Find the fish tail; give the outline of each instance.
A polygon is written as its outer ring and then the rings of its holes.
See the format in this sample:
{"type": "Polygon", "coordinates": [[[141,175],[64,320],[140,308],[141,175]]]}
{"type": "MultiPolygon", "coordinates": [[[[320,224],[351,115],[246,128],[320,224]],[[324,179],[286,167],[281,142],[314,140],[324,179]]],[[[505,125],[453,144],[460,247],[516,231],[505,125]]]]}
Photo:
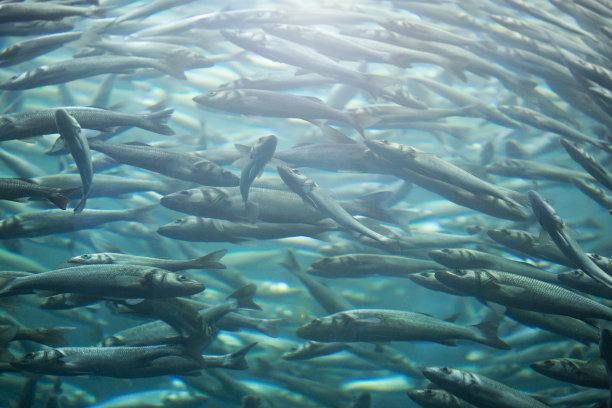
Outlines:
{"type": "Polygon", "coordinates": [[[279,328],[281,324],[286,322],[286,319],[282,318],[277,319],[268,319],[260,321],[257,326],[258,330],[263,333],[270,337],[277,338],[279,335],[279,328]]]}
{"type": "Polygon", "coordinates": [[[189,269],[226,269],[226,265],[222,263],[218,262],[227,252],[226,248],[221,250],[215,251],[201,257],[195,259],[188,264],[190,264],[189,269]]]}
{"type": "Polygon", "coordinates": [[[152,222],[152,218],[150,216],[149,211],[157,207],[157,203],[136,208],[126,211],[126,220],[143,222],[144,223],[152,222]]]}
{"type": "Polygon", "coordinates": [[[64,210],[66,209],[69,202],[69,198],[64,195],[58,192],[53,194],[48,197],[48,200],[56,206],[61,209],[64,210]]]}
{"type": "Polygon", "coordinates": [[[263,310],[260,306],[253,301],[253,297],[256,291],[256,284],[249,284],[242,287],[234,292],[228,296],[228,299],[235,299],[237,302],[237,308],[245,308],[257,310],[263,310]]]}
{"type": "Polygon", "coordinates": [[[182,63],[177,63],[176,59],[168,58],[162,61],[157,61],[152,65],[158,70],[178,79],[185,80],[187,79],[183,71],[186,66],[182,63]]]}
{"type": "Polygon", "coordinates": [[[279,264],[284,267],[291,272],[295,273],[299,273],[303,271],[298,261],[294,250],[292,249],[287,249],[286,252],[285,259],[281,262],[279,264]]]}
{"type": "Polygon", "coordinates": [[[223,368],[237,370],[243,370],[248,369],[248,364],[245,358],[246,354],[258,343],[254,342],[236,351],[225,356],[224,360],[221,366],[223,368]]]}
{"type": "Polygon", "coordinates": [[[400,83],[395,79],[378,75],[366,75],[366,85],[369,92],[374,98],[378,98],[384,88],[396,86],[400,83]]]}
{"type": "Polygon", "coordinates": [[[511,349],[511,346],[498,337],[497,331],[499,326],[499,321],[485,321],[478,324],[472,325],[484,336],[475,340],[483,344],[488,345],[495,348],[507,350],[511,349]]]}
{"type": "Polygon", "coordinates": [[[398,67],[405,68],[411,68],[412,66],[413,59],[410,55],[406,54],[392,54],[388,59],[389,63],[398,67]]]}
{"type": "Polygon", "coordinates": [[[174,135],[175,133],[170,127],[166,125],[171,116],[175,109],[166,109],[155,113],[147,114],[144,121],[142,125],[145,129],[152,131],[156,133],[167,135],[174,135]]]}
{"type": "Polygon", "coordinates": [[[68,344],[64,336],[66,333],[76,329],[73,327],[45,327],[45,328],[40,329],[39,337],[40,335],[39,341],[43,344],[53,347],[64,347],[68,344]]]}
{"type": "Polygon", "coordinates": [[[77,214],[81,213],[85,207],[87,200],[87,196],[83,196],[81,200],[79,202],[74,208],[74,213],[77,214]]]}
{"type": "Polygon", "coordinates": [[[106,17],[107,9],[108,8],[102,7],[96,7],[89,10],[86,14],[86,16],[92,18],[102,18],[106,17]]]}
{"type": "Polygon", "coordinates": [[[351,118],[350,122],[352,126],[358,131],[361,136],[365,139],[365,129],[373,126],[381,120],[377,117],[369,115],[351,115],[350,118],[351,118]]]}
{"type": "Polygon", "coordinates": [[[17,326],[13,325],[1,325],[0,328],[0,345],[4,345],[11,341],[15,336],[17,334],[18,328],[17,326]]]}

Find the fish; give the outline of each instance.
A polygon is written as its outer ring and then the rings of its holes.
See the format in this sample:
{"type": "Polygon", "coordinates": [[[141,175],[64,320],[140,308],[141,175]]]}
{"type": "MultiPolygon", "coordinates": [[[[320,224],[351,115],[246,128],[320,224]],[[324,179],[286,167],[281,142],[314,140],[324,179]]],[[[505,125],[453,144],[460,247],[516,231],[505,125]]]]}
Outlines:
{"type": "Polygon", "coordinates": [[[297,346],[282,354],[281,357],[286,360],[299,360],[310,359],[335,353],[348,349],[350,345],[343,343],[332,343],[328,344],[309,341],[297,346]]]}
{"type": "Polygon", "coordinates": [[[120,253],[105,253],[85,254],[70,258],[67,263],[84,265],[99,264],[121,264],[150,266],[160,268],[174,272],[189,269],[224,269],[227,267],[218,261],[227,253],[227,250],[218,250],[195,259],[182,261],[183,260],[175,260],[138,256],[120,253]]]}
{"type": "Polygon", "coordinates": [[[142,144],[119,144],[97,141],[90,141],[91,149],[102,152],[117,161],[139,167],[182,180],[206,185],[235,186],[239,184],[239,179],[234,174],[210,161],[188,153],[179,153],[142,144]]]}
{"type": "Polygon", "coordinates": [[[360,223],[345,210],[331,197],[327,191],[321,188],[313,181],[296,170],[281,165],[277,167],[277,171],[282,179],[292,191],[299,195],[303,200],[332,219],[345,228],[367,236],[375,240],[384,244],[390,244],[392,239],[384,236],[368,228],[360,223]]]}
{"type": "Polygon", "coordinates": [[[456,345],[456,340],[469,340],[500,349],[509,349],[508,345],[496,335],[497,323],[493,322],[486,322],[476,325],[474,329],[461,326],[418,313],[396,310],[372,309],[355,309],[338,312],[334,314],[316,319],[305,325],[298,328],[296,334],[302,338],[324,342],[355,342],[359,341],[374,342],[397,341],[430,341],[451,346],[456,345]]]}
{"type": "Polygon", "coordinates": [[[38,237],[48,235],[75,231],[85,229],[95,228],[103,224],[116,221],[146,220],[146,213],[151,209],[150,205],[138,208],[122,210],[85,210],[79,213],[71,213],[60,210],[53,210],[33,211],[21,213],[4,218],[0,222],[0,239],[7,240],[11,240],[24,237],[38,237]]]}
{"type": "Polygon", "coordinates": [[[280,37],[271,36],[262,31],[226,30],[221,30],[221,34],[227,39],[240,47],[257,53],[268,59],[285,63],[325,76],[331,77],[342,83],[347,83],[366,90],[376,97],[380,94],[383,89],[390,86],[398,85],[397,80],[377,75],[368,75],[349,69],[329,58],[309,48],[297,44],[280,37]]]}
{"type": "Polygon", "coordinates": [[[65,191],[58,188],[54,188],[42,186],[30,179],[14,178],[0,178],[0,199],[9,200],[18,200],[25,197],[37,197],[47,199],[54,205],[63,210],[65,210],[69,202],[69,198],[65,196],[65,191]]]}
{"type": "Polygon", "coordinates": [[[293,223],[281,223],[259,222],[255,224],[247,222],[236,222],[189,216],[161,226],[157,230],[158,234],[167,237],[181,240],[199,242],[228,242],[237,243],[257,239],[261,240],[282,238],[302,235],[325,239],[325,233],[338,229],[336,224],[322,222],[315,224],[293,223]]]}
{"type": "Polygon", "coordinates": [[[596,318],[608,320],[612,318],[612,309],[591,299],[584,295],[571,291],[560,286],[530,278],[498,271],[482,270],[457,270],[453,271],[436,271],[435,278],[448,287],[484,300],[501,304],[505,306],[545,313],[557,314],[581,319],[588,318],[596,318]]]}
{"type": "MultiPolygon", "coordinates": [[[[274,154],[278,140],[275,135],[269,135],[258,139],[254,145],[247,149],[242,145],[234,144],[237,149],[246,155],[245,161],[240,178],[240,192],[246,207],[248,200],[249,189],[255,178],[261,177],[267,163],[271,160],[274,154]]],[[[236,161],[233,165],[237,165],[236,161]]]]}
{"type": "Polygon", "coordinates": [[[588,257],[573,238],[568,233],[563,221],[551,205],[544,200],[537,192],[530,190],[528,193],[533,211],[540,224],[560,250],[573,262],[577,264],[586,274],[609,288],[612,288],[612,277],[604,271],[588,257]]]}
{"type": "Polygon", "coordinates": [[[560,142],[569,155],[578,163],[602,185],[612,191],[612,175],[594,158],[583,149],[576,144],[567,142],[565,139],[561,139],[560,142]]]}
{"type": "Polygon", "coordinates": [[[528,408],[543,408],[548,406],[531,397],[527,394],[509,387],[484,376],[469,371],[446,367],[425,367],[422,374],[438,386],[458,397],[477,406],[492,406],[494,403],[501,407],[528,408]]]}
{"type": "Polygon", "coordinates": [[[166,357],[179,357],[185,354],[181,348],[163,345],[161,346],[127,347],[73,347],[57,348],[29,353],[10,364],[14,367],[28,371],[46,374],[65,375],[90,375],[107,376],[119,378],[135,378],[153,376],[157,375],[156,371],[147,373],[147,366],[152,365],[153,371],[157,361],[166,357]]]}
{"type": "Polygon", "coordinates": [[[428,260],[386,255],[366,254],[352,254],[333,257],[327,257],[317,260],[310,265],[306,272],[312,275],[321,276],[327,278],[364,278],[370,276],[406,276],[426,270],[435,269],[439,267],[436,263],[428,260]]]}
{"type": "Polygon", "coordinates": [[[558,359],[538,361],[529,365],[532,369],[539,373],[555,379],[587,387],[609,389],[609,381],[606,372],[605,365],[601,359],[596,358],[588,362],[576,359],[566,358],[558,359]]]}
{"type": "Polygon", "coordinates": [[[396,165],[409,168],[411,170],[459,187],[469,191],[475,194],[486,194],[508,202],[508,203],[517,207],[522,206],[515,199],[521,199],[517,193],[498,187],[478,178],[456,166],[432,154],[422,151],[411,146],[404,145],[387,141],[366,140],[364,143],[377,154],[382,156],[391,161],[396,165]]]}
{"type": "MultiPolygon", "coordinates": [[[[62,326],[54,327],[18,327],[7,325],[0,325],[0,331],[4,333],[13,331],[16,327],[12,336],[9,341],[27,340],[54,347],[66,346],[67,342],[64,335],[76,329],[75,327],[66,327],[62,326]]],[[[2,335],[3,341],[7,338],[3,335],[2,335]]]]}
{"type": "Polygon", "coordinates": [[[201,283],[182,275],[157,268],[134,265],[83,265],[59,269],[22,277],[16,277],[1,288],[0,296],[11,296],[30,293],[39,290],[44,290],[59,293],[73,293],[113,298],[126,298],[130,299],[147,298],[158,298],[191,295],[203,291],[206,287],[201,283]]]}
{"type": "MultiPolygon", "coordinates": [[[[173,113],[174,109],[168,109],[150,114],[128,114],[99,108],[77,107],[60,107],[75,118],[82,128],[102,130],[117,126],[135,126],[165,135],[171,135],[175,132],[165,124],[173,113]]],[[[55,114],[57,108],[49,108],[2,115],[0,117],[0,129],[2,134],[0,140],[20,139],[43,135],[56,133],[55,114]]]]}
{"type": "Polygon", "coordinates": [[[485,252],[467,249],[446,248],[439,250],[433,250],[428,253],[429,257],[440,264],[449,268],[466,269],[489,269],[512,273],[523,276],[551,283],[558,283],[557,275],[533,266],[527,263],[512,260],[485,252]]]}
{"type": "Polygon", "coordinates": [[[74,16],[82,16],[95,18],[104,16],[106,12],[104,9],[96,7],[79,7],[57,4],[45,4],[35,5],[27,3],[0,4],[0,14],[3,14],[0,18],[0,23],[40,20],[60,20],[65,17],[74,16]]]}
{"type": "Polygon", "coordinates": [[[335,123],[346,125],[353,128],[362,135],[366,134],[364,129],[377,122],[379,118],[374,118],[361,116],[357,117],[346,112],[335,109],[325,104],[322,100],[312,97],[299,96],[285,93],[258,89],[240,89],[236,90],[222,90],[196,96],[192,100],[202,106],[216,110],[244,115],[251,115],[290,118],[299,118],[310,122],[320,119],[326,119],[335,123]]]}
{"type": "Polygon", "coordinates": [[[66,44],[79,39],[84,34],[78,31],[76,32],[71,32],[52,34],[38,37],[12,44],[0,51],[0,66],[9,66],[30,60],[36,57],[47,53],[61,47],[66,44]]]}
{"type": "Polygon", "coordinates": [[[93,182],[94,171],[91,159],[91,155],[87,138],[82,135],[80,126],[76,119],[63,109],[58,109],[55,114],[55,121],[60,136],[64,141],[70,152],[78,168],[82,183],[82,196],[81,200],[74,209],[75,214],[83,211],[93,182]]]}
{"type": "Polygon", "coordinates": [[[294,251],[287,250],[285,260],[280,264],[295,275],[304,285],[315,300],[329,313],[334,313],[346,310],[353,309],[353,305],[347,300],[330,288],[304,272],[301,267],[294,251]]]}

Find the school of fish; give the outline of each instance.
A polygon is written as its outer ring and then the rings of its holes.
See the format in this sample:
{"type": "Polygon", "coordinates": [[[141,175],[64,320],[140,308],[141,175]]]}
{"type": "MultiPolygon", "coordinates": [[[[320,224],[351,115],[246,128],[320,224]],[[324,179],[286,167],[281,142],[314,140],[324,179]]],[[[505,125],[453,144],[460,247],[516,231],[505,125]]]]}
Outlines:
{"type": "Polygon", "coordinates": [[[409,407],[468,408],[612,407],[612,0],[407,0],[340,2],[327,0],[198,2],[191,0],[0,0],[0,406],[17,408],[274,407],[379,408],[409,407]]]}

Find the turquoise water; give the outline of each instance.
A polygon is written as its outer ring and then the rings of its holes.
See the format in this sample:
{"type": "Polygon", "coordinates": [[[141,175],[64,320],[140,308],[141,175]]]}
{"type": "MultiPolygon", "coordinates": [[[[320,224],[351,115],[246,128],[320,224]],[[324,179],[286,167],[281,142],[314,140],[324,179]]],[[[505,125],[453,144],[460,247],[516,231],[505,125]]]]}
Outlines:
{"type": "MultiPolygon", "coordinates": [[[[370,391],[373,407],[415,406],[405,392],[428,387],[421,366],[451,366],[483,374],[514,388],[547,396],[575,395],[581,390],[534,372],[528,365],[539,360],[570,357],[588,360],[599,355],[599,347],[521,325],[470,296],[457,296],[421,287],[406,276],[313,277],[357,309],[391,309],[422,313],[441,319],[457,314],[455,323],[465,327],[487,320],[499,321],[499,334],[513,349],[500,350],[462,339],[455,347],[431,342],[381,340],[382,354],[398,353],[407,360],[409,375],[363,359],[348,351],[304,361],[284,361],[280,355],[303,342],[295,329],[331,312],[325,310],[292,272],[280,264],[292,250],[304,271],[319,258],[352,254],[379,254],[431,261],[429,251],[455,247],[476,250],[522,262],[556,274],[575,269],[506,247],[487,236],[487,230],[512,229],[533,233],[542,245],[555,248],[533,215],[525,193],[533,189],[550,202],[583,250],[610,256],[610,201],[600,205],[576,188],[577,179],[610,193],[565,152],[558,139],[576,142],[609,171],[610,118],[604,108],[609,101],[592,90],[607,90],[600,77],[578,78],[566,65],[572,57],[603,66],[609,65],[606,31],[610,17],[596,17],[582,9],[579,22],[547,1],[535,2],[527,12],[511,2],[347,2],[184,2],[122,23],[114,20],[151,3],[142,2],[101,1],[107,17],[64,17],[82,37],[24,62],[0,68],[0,81],[62,60],[80,64],[76,52],[128,45],[133,41],[162,41],[152,59],[175,73],[184,68],[184,80],[154,69],[118,71],[107,98],[95,99],[110,74],[61,79],[58,83],[2,92],[2,115],[59,107],[96,105],[135,115],[173,108],[168,124],[174,135],[165,135],[134,126],[107,139],[109,143],[139,142],[172,152],[190,153],[213,162],[240,178],[238,143],[250,147],[261,137],[272,134],[278,138],[277,154],[251,188],[251,200],[262,214],[325,217],[285,187],[276,169],[280,165],[297,168],[335,200],[346,201],[379,193],[352,213],[362,224],[393,241],[384,245],[328,220],[315,237],[300,236],[301,226],[285,224],[282,239],[241,236],[213,242],[173,239],[158,233],[158,228],[189,215],[158,204],[164,195],[207,186],[121,163],[96,167],[103,155],[92,148],[94,189],[104,174],[158,185],[120,193],[90,194],[85,209],[122,210],[150,206],[143,218],[103,223],[94,228],[23,237],[7,232],[0,257],[0,269],[43,273],[85,253],[111,252],[170,259],[191,259],[226,248],[222,270],[189,269],[184,274],[206,285],[206,290],[191,298],[207,304],[216,304],[245,283],[256,283],[255,300],[263,311],[239,310],[255,319],[282,319],[277,335],[246,328],[240,331],[221,330],[203,354],[220,356],[257,341],[246,357],[249,369],[222,371],[248,390],[220,391],[223,384],[202,369],[200,386],[178,375],[123,379],[94,376],[62,376],[61,406],[88,406],[116,396],[151,401],[164,397],[134,394],[151,390],[190,391],[164,406],[179,406],[203,393],[209,400],[189,402],[213,407],[240,406],[244,394],[259,396],[275,407],[350,406],[351,397],[370,391]],[[386,162],[370,153],[353,159],[349,146],[356,144],[365,152],[361,128],[366,138],[409,145],[443,159],[454,176],[462,169],[494,186],[507,188],[520,195],[518,217],[499,217],[449,201],[428,184],[441,162],[420,171],[425,180],[392,175],[407,165],[401,160],[386,162]],[[317,38],[309,46],[293,43],[288,35],[271,36],[276,24],[287,24],[337,36],[370,51],[355,51],[317,38]],[[268,99],[257,99],[252,89],[229,95],[228,84],[246,78],[265,78],[264,90],[278,93],[268,99]],[[306,396],[288,383],[284,375],[321,382],[334,391],[327,397],[306,396]],[[523,106],[549,119],[543,126],[502,113],[501,105],[523,106]],[[238,45],[228,39],[239,30],[247,36],[265,32],[271,42],[267,51],[255,45],[238,45]],[[239,98],[228,107],[198,105],[192,98],[214,92],[239,98]],[[309,151],[299,158],[310,162],[306,167],[286,152],[297,145],[333,143],[336,150],[309,151]],[[144,32],[207,13],[212,13],[189,27],[149,36],[144,32]],[[213,66],[189,68],[185,54],[163,54],[178,45],[205,59],[213,66]],[[506,158],[526,160],[523,174],[500,175],[499,165],[506,158]],[[279,198],[272,204],[257,200],[257,185],[279,198]],[[529,28],[500,24],[499,15],[526,22],[529,28]],[[280,99],[286,95],[303,97],[326,112],[312,114],[304,99],[280,99]],[[405,28],[390,26],[387,21],[411,21],[421,25],[405,28]],[[544,11],[564,23],[545,21],[533,9],[544,11]],[[553,165],[555,172],[539,169],[536,165],[553,165]],[[287,77],[285,85],[270,82],[287,77]],[[446,92],[431,84],[444,84],[446,92]]],[[[115,333],[153,319],[114,312],[106,301],[62,312],[38,308],[44,297],[28,294],[10,297],[2,306],[10,325],[75,327],[65,335],[67,346],[90,346],[115,333]]],[[[40,177],[77,171],[71,154],[47,155],[59,134],[55,133],[2,141],[1,149],[33,166],[0,164],[1,177],[40,177]]],[[[0,406],[17,402],[26,376],[20,372],[0,375],[0,406]]],[[[3,218],[55,208],[41,199],[24,202],[0,201],[3,218]]],[[[6,347],[15,358],[47,347],[31,341],[11,341],[6,347]]],[[[53,375],[39,379],[34,406],[43,406],[52,391],[53,375]]],[[[2,47],[41,36],[16,36],[18,27],[3,23],[2,47]]],[[[231,231],[231,225],[217,221],[197,231],[198,240],[210,240],[214,229],[231,231]]],[[[65,211],[70,213],[81,197],[77,190],[65,211]]],[[[466,191],[458,181],[446,179],[444,186],[466,191]]],[[[434,264],[413,273],[430,272],[447,267],[434,264]]],[[[264,222],[242,219],[247,229],[264,222]]],[[[82,125],[84,134],[94,138],[98,133],[82,125]]],[[[167,158],[156,158],[146,165],[162,164],[167,158]]],[[[116,131],[117,123],[96,128],[116,131]]],[[[374,340],[360,345],[374,351],[374,340]]],[[[482,201],[481,192],[467,194],[482,201]]],[[[606,389],[594,399],[605,400],[606,389]]],[[[574,401],[562,406],[584,406],[574,401]]],[[[148,45],[135,45],[142,53],[148,45]]]]}

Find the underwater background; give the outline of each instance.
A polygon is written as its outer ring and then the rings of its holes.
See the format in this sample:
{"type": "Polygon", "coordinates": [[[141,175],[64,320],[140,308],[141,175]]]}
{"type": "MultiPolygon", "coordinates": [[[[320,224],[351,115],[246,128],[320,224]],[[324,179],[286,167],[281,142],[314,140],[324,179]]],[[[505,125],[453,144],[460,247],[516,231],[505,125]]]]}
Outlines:
{"type": "MultiPolygon", "coordinates": [[[[606,0],[550,1],[227,1],[99,1],[0,2],[0,167],[2,180],[26,179],[54,190],[13,196],[5,186],[0,193],[0,280],[1,406],[122,407],[158,406],[261,407],[417,407],[405,393],[431,388],[448,390],[444,401],[421,406],[595,406],[609,402],[608,346],[599,336],[612,318],[612,287],[600,276],[612,273],[611,173],[612,5],[606,0]],[[191,314],[219,304],[245,285],[256,284],[253,300],[262,310],[232,306],[228,312],[249,318],[224,324],[199,318],[195,335],[169,323],[174,344],[211,336],[195,354],[224,355],[257,343],[245,356],[248,366],[193,369],[118,379],[100,372],[59,374],[46,366],[28,369],[18,364],[29,353],[65,347],[105,347],[104,339],[159,318],[159,311],[135,312],[133,306],[149,296],[84,293],[77,283],[72,291],[38,287],[9,292],[30,275],[92,263],[78,256],[97,253],[125,254],[167,260],[189,260],[212,254],[209,265],[171,269],[207,287],[195,294],[151,298],[174,299],[191,314]],[[521,392],[517,403],[509,401],[505,388],[490,401],[469,397],[482,391],[431,385],[421,368],[444,366],[480,374],[521,392]],[[541,374],[529,365],[546,360],[572,358],[597,365],[597,383],[562,381],[541,374]],[[71,148],[52,115],[61,107],[80,123],[80,148],[71,148]],[[309,340],[339,346],[327,355],[294,359],[280,356],[309,340]],[[96,299],[58,309],[39,304],[62,293],[85,294],[96,299]],[[452,286],[443,277],[463,276],[455,270],[480,271],[470,290],[452,286]],[[297,330],[314,320],[350,310],[315,334],[297,330]],[[270,157],[260,158],[255,147],[267,135],[276,135],[270,157]],[[91,166],[89,193],[82,213],[73,211],[82,198],[87,164],[91,166]],[[530,233],[529,239],[513,246],[503,238],[508,230],[530,233]],[[544,322],[508,317],[510,308],[533,312],[544,322]],[[368,314],[370,310],[412,312],[394,319],[368,314]],[[67,208],[61,211],[47,195],[69,197],[67,208]],[[93,121],[66,106],[96,109],[93,121]],[[59,33],[78,33],[72,37],[22,44],[59,33]],[[287,168],[299,171],[290,184],[280,173],[287,168]],[[452,249],[491,255],[486,261],[452,249]],[[23,115],[50,108],[48,117],[23,115]],[[530,290],[544,280],[543,294],[530,290]],[[568,306],[585,301],[580,313],[568,306]],[[555,326],[549,316],[567,317],[555,326]],[[16,327],[34,330],[19,337],[16,327]],[[513,281],[515,275],[527,276],[530,281],[513,281]],[[487,330],[472,326],[486,321],[487,330]]],[[[146,334],[137,345],[148,345],[146,334]]]]}

